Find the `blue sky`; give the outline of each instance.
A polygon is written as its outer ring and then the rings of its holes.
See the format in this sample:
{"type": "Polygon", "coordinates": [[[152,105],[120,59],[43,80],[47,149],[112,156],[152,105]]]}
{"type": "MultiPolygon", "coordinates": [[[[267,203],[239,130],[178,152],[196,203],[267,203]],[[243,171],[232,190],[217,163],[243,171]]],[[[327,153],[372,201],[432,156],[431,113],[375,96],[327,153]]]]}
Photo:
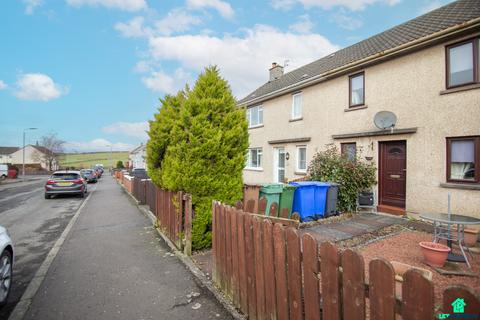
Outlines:
{"type": "Polygon", "coordinates": [[[2,0],[0,6],[0,146],[21,146],[23,128],[35,127],[39,129],[27,133],[27,143],[34,143],[42,136],[54,131],[65,142],[67,151],[80,152],[110,149],[106,145],[112,145],[115,150],[128,150],[146,139],[147,122],[158,108],[158,99],[168,93],[174,93],[188,82],[191,86],[200,71],[210,64],[218,65],[224,78],[230,82],[234,95],[240,98],[266,81],[271,62],[283,63],[288,60],[287,72],[341,48],[352,44],[449,2],[445,0],[283,0],[260,1],[186,0],[181,1],[127,0],[2,0]]]}

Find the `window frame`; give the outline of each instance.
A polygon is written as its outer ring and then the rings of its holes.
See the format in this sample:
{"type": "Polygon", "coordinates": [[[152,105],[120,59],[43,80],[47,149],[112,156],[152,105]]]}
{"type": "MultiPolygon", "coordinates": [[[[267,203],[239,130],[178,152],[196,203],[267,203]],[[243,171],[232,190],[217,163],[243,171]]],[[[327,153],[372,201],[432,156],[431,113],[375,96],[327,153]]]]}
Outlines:
{"type": "Polygon", "coordinates": [[[351,75],[349,75],[349,108],[351,108],[363,106],[365,105],[365,72],[363,71],[359,72],[351,75]],[[363,76],[363,87],[362,85],[363,93],[363,102],[359,104],[352,104],[352,79],[360,76],[363,76]]]}
{"type": "Polygon", "coordinates": [[[261,105],[257,105],[250,107],[247,108],[246,113],[248,124],[248,128],[254,128],[263,126],[263,105],[259,104],[261,105]],[[252,109],[256,109],[258,114],[257,116],[259,120],[258,120],[259,122],[257,124],[253,125],[251,125],[251,119],[252,109]],[[260,123],[260,119],[259,115],[260,113],[260,109],[262,114],[261,121],[260,123]]]}
{"type": "Polygon", "coordinates": [[[455,137],[446,137],[446,180],[447,182],[463,184],[480,184],[480,136],[457,136],[455,137]],[[463,141],[465,140],[474,140],[474,155],[475,175],[474,180],[451,179],[451,141],[463,141]]]}
{"type": "Polygon", "coordinates": [[[296,171],[301,173],[305,173],[306,172],[308,167],[307,162],[307,145],[297,145],[296,148],[296,171]],[[301,169],[299,165],[300,165],[300,149],[305,149],[305,169],[301,169]]]}
{"type": "Polygon", "coordinates": [[[262,164],[263,154],[263,148],[261,147],[251,147],[253,148],[248,148],[248,152],[247,159],[246,169],[257,170],[263,170],[262,164]],[[252,160],[251,153],[253,150],[257,150],[257,162],[258,164],[259,151],[260,153],[260,162],[258,166],[252,166],[252,160]]]}
{"type": "Polygon", "coordinates": [[[293,94],[292,93],[292,97],[291,116],[291,120],[297,120],[302,119],[303,115],[303,97],[302,92],[297,92],[293,94]],[[295,108],[295,97],[298,97],[296,96],[300,96],[300,114],[299,116],[295,116],[295,112],[294,114],[295,108]]]}
{"type": "Polygon", "coordinates": [[[344,142],[340,144],[341,155],[343,156],[347,156],[346,151],[347,144],[348,145],[354,145],[355,147],[355,153],[353,161],[355,161],[357,158],[357,143],[355,142],[344,142]]]}
{"type": "Polygon", "coordinates": [[[469,39],[458,42],[445,46],[445,66],[446,70],[445,79],[446,89],[451,89],[460,87],[474,84],[479,83],[479,60],[479,37],[475,37],[469,39]],[[456,85],[449,85],[450,71],[450,49],[458,47],[469,43],[471,43],[473,52],[472,51],[473,65],[473,82],[464,83],[456,85]]]}

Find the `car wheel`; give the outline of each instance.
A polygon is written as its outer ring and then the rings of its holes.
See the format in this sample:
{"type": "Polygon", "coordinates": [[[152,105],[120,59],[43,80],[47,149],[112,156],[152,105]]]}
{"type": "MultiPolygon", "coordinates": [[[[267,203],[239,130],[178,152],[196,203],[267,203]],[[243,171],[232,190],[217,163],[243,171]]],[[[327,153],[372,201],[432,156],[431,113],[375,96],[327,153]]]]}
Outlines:
{"type": "Polygon", "coordinates": [[[46,194],[44,195],[45,199],[49,199],[52,197],[50,195],[46,194]]]}
{"type": "Polygon", "coordinates": [[[11,254],[8,250],[4,250],[0,258],[0,307],[6,305],[8,297],[10,293],[12,278],[12,258],[11,254]]]}

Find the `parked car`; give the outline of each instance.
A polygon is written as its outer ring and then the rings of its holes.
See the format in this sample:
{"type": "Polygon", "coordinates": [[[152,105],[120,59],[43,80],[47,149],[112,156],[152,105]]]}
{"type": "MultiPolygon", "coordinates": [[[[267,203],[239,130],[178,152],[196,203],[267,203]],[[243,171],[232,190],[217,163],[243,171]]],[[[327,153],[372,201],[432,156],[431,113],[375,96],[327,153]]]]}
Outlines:
{"type": "Polygon", "coordinates": [[[97,176],[93,169],[83,169],[81,170],[80,171],[82,176],[87,182],[88,183],[93,182],[91,183],[95,183],[99,180],[97,180],[97,176]]]}
{"type": "Polygon", "coordinates": [[[102,175],[104,171],[102,167],[96,166],[92,169],[96,172],[97,176],[97,178],[101,178],[102,175]]]}
{"type": "Polygon", "coordinates": [[[4,164],[0,164],[0,179],[3,180],[7,178],[8,176],[8,165],[4,164]]]}
{"type": "Polygon", "coordinates": [[[69,194],[78,195],[83,198],[87,192],[87,184],[86,180],[82,178],[80,171],[73,171],[64,170],[60,171],[55,171],[52,175],[47,181],[45,185],[45,199],[50,199],[52,195],[65,194],[69,194]]]}
{"type": "Polygon", "coordinates": [[[13,166],[9,166],[8,171],[8,178],[15,179],[18,177],[18,173],[19,171],[17,167],[13,166]]]}
{"type": "Polygon", "coordinates": [[[6,304],[11,290],[12,280],[12,273],[14,257],[14,254],[12,242],[7,230],[4,227],[0,226],[0,248],[1,252],[0,259],[0,307],[2,307],[6,304]]]}

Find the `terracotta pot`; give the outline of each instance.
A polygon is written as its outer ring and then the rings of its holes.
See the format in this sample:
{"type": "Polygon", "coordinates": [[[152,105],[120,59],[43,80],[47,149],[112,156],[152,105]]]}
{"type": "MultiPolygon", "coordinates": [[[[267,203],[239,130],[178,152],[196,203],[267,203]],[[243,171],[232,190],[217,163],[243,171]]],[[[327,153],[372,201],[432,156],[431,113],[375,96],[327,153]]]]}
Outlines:
{"type": "MultiPolygon", "coordinates": [[[[475,247],[478,240],[480,230],[478,230],[471,228],[465,228],[464,231],[464,242],[466,246],[471,247],[475,247]]],[[[452,230],[453,232],[457,232],[457,228],[453,226],[452,230]]]]}
{"type": "Polygon", "coordinates": [[[420,242],[419,245],[421,246],[423,255],[426,263],[431,266],[436,267],[443,267],[447,258],[448,254],[451,249],[444,245],[438,243],[430,242],[420,242]]]}

